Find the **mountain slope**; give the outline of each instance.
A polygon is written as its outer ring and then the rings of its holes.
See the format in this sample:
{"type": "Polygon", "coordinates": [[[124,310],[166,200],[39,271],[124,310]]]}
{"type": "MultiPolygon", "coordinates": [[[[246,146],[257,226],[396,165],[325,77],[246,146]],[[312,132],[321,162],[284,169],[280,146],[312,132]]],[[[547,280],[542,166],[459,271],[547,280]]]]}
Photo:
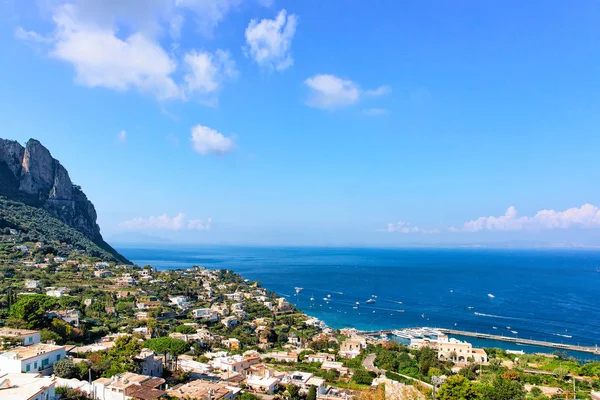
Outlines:
{"type": "MultiPolygon", "coordinates": [[[[17,142],[0,138],[0,195],[10,200],[43,210],[48,216],[57,219],[82,235],[101,249],[111,254],[117,259],[123,262],[129,262],[108,244],[103,240],[99,227],[96,222],[97,216],[94,205],[89,201],[79,186],[73,184],[66,169],[50,153],[40,142],[31,138],[24,147],[17,142]]],[[[12,223],[27,224],[27,221],[12,221],[12,223]]],[[[44,215],[38,213],[36,216],[45,219],[44,215]]],[[[23,215],[33,215],[30,211],[23,215]]]]}
{"type": "Polygon", "coordinates": [[[91,256],[98,257],[108,261],[113,261],[123,263],[129,263],[129,261],[104,242],[97,244],[78,231],[56,218],[52,216],[45,210],[27,205],[23,203],[12,201],[0,196],[0,229],[9,228],[18,230],[23,237],[28,241],[35,242],[58,242],[73,246],[73,248],[82,251],[91,256]]]}

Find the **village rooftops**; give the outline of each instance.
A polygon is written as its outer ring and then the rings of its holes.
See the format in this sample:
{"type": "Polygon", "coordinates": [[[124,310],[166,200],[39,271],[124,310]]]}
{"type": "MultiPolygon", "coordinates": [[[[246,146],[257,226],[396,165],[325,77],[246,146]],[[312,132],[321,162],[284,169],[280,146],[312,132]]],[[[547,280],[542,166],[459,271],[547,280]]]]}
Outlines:
{"type": "Polygon", "coordinates": [[[0,375],[0,397],[4,400],[13,400],[38,399],[37,395],[46,392],[55,385],[55,380],[48,377],[41,377],[37,374],[11,373],[0,375]]]}
{"type": "Polygon", "coordinates": [[[5,357],[11,359],[18,359],[23,360],[31,358],[58,350],[65,349],[65,347],[56,345],[46,344],[40,343],[32,346],[22,347],[18,347],[14,348],[7,352],[0,354],[0,357],[5,357]]]}
{"type": "Polygon", "coordinates": [[[241,389],[216,383],[213,383],[201,380],[195,380],[186,384],[178,385],[167,391],[168,395],[182,399],[186,398],[203,399],[209,399],[216,400],[226,398],[232,398],[241,391],[241,389]]]}
{"type": "Polygon", "coordinates": [[[19,329],[11,328],[3,327],[5,328],[0,328],[0,336],[7,337],[18,337],[36,334],[40,332],[35,330],[19,329]]]}
{"type": "Polygon", "coordinates": [[[109,389],[122,389],[127,397],[142,400],[151,400],[159,398],[165,395],[167,393],[157,388],[165,384],[165,379],[127,372],[111,377],[113,378],[99,378],[93,382],[94,386],[102,385],[109,389]]]}

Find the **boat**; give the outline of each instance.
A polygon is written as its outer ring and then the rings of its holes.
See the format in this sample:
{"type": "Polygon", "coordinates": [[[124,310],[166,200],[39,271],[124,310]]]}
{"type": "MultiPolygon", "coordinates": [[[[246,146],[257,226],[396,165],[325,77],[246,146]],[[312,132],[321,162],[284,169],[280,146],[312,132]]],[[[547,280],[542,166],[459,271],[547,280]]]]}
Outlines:
{"type": "Polygon", "coordinates": [[[368,304],[375,303],[376,301],[372,298],[369,299],[365,302],[368,304]]]}
{"type": "Polygon", "coordinates": [[[488,297],[493,299],[494,298],[496,297],[492,294],[490,293],[487,294],[488,297]]]}
{"type": "Polygon", "coordinates": [[[377,312],[375,311],[374,309],[373,313],[377,312]]]}
{"type": "Polygon", "coordinates": [[[358,305],[359,307],[360,303],[358,301],[355,303],[357,307],[358,305]]]}
{"type": "Polygon", "coordinates": [[[328,302],[330,299],[326,297],[322,299],[325,301],[328,302]]]}
{"type": "Polygon", "coordinates": [[[513,330],[511,330],[511,333],[516,334],[514,335],[518,334],[518,332],[513,330]]]}
{"type": "Polygon", "coordinates": [[[314,295],[311,295],[310,301],[314,301],[315,299],[314,300],[314,295]]]}
{"type": "Polygon", "coordinates": [[[372,298],[378,298],[378,296],[376,295],[372,295],[372,298]]]}
{"type": "Polygon", "coordinates": [[[398,312],[403,313],[406,311],[403,309],[402,310],[398,310],[398,312]]]}
{"type": "Polygon", "coordinates": [[[420,315],[423,317],[421,318],[425,318],[425,314],[420,315]]]}
{"type": "Polygon", "coordinates": [[[357,306],[355,306],[351,308],[355,309],[358,309],[360,307],[357,306]]]}
{"type": "Polygon", "coordinates": [[[302,287],[295,287],[296,294],[300,293],[303,289],[302,287]]]}
{"type": "Polygon", "coordinates": [[[475,307],[471,306],[466,307],[470,310],[475,309],[473,308],[475,307]]]}
{"type": "Polygon", "coordinates": [[[495,330],[497,330],[497,327],[495,326],[491,327],[495,330]]]}
{"type": "Polygon", "coordinates": [[[452,290],[451,288],[450,293],[453,293],[453,289],[452,290]]]}
{"type": "Polygon", "coordinates": [[[331,298],[331,295],[329,294],[326,296],[329,298],[331,298]]]}

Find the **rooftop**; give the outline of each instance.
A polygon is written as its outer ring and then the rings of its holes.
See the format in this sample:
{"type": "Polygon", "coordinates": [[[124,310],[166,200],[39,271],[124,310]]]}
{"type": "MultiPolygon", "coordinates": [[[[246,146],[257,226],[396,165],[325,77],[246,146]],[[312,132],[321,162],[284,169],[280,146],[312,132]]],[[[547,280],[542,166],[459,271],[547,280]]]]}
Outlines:
{"type": "Polygon", "coordinates": [[[37,374],[15,373],[6,374],[0,375],[0,397],[4,400],[20,400],[32,398],[42,390],[55,384],[54,379],[47,377],[41,377],[37,374]]]}
{"type": "Polygon", "coordinates": [[[16,336],[29,335],[37,333],[39,333],[40,332],[35,330],[19,329],[11,328],[3,327],[5,328],[0,328],[0,336],[16,336]]]}
{"type": "Polygon", "coordinates": [[[11,359],[27,359],[39,355],[63,349],[63,351],[66,347],[62,346],[48,344],[44,344],[40,343],[32,346],[22,347],[18,347],[14,348],[7,352],[0,354],[0,357],[3,357],[11,359]]]}

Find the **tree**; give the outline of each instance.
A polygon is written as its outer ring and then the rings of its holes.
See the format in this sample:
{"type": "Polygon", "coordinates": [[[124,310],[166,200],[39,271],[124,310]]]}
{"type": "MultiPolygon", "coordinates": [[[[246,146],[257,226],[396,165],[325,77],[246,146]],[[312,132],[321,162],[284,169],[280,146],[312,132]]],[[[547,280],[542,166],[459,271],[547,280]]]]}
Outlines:
{"type": "Polygon", "coordinates": [[[243,392],[237,398],[237,400],[261,400],[261,397],[251,393],[243,392]]]}
{"type": "Polygon", "coordinates": [[[477,400],[477,394],[470,381],[463,376],[457,375],[456,376],[452,376],[446,379],[445,383],[439,388],[438,397],[441,400],[477,400]]]}
{"type": "Polygon", "coordinates": [[[311,385],[308,391],[307,397],[306,400],[316,400],[317,398],[316,393],[316,389],[314,385],[311,385]]]}
{"type": "Polygon", "coordinates": [[[504,372],[503,377],[505,379],[514,381],[518,381],[520,378],[520,376],[518,372],[512,370],[508,370],[504,372]]]}
{"type": "Polygon", "coordinates": [[[60,343],[62,339],[60,335],[48,329],[41,329],[40,332],[40,340],[42,343],[46,343],[51,342],[60,343]]]}
{"type": "Polygon", "coordinates": [[[54,365],[54,373],[57,377],[62,378],[70,379],[77,376],[79,371],[78,369],[72,361],[68,359],[64,359],[57,361],[54,365]]]}
{"type": "Polygon", "coordinates": [[[288,395],[289,399],[294,400],[299,399],[299,387],[293,384],[288,384],[286,388],[289,396],[288,395]]]}
{"type": "Polygon", "coordinates": [[[24,295],[19,298],[17,302],[12,305],[10,309],[10,317],[24,322],[27,329],[32,329],[43,327],[46,321],[45,312],[55,307],[57,303],[56,298],[44,295],[36,294],[34,295],[24,295]]]}
{"type": "Polygon", "coordinates": [[[362,369],[355,371],[355,372],[352,378],[352,379],[355,383],[367,385],[371,385],[376,374],[375,373],[371,373],[363,369],[362,369]]]}
{"type": "Polygon", "coordinates": [[[518,381],[511,381],[499,375],[494,380],[490,386],[490,384],[483,386],[481,391],[482,397],[488,400],[520,400],[525,398],[522,386],[518,381]]]}
{"type": "Polygon", "coordinates": [[[187,325],[179,325],[176,329],[177,332],[184,334],[194,334],[196,333],[196,329],[194,327],[187,325]]]}
{"type": "Polygon", "coordinates": [[[565,369],[561,367],[560,367],[553,370],[553,373],[556,378],[560,380],[564,380],[568,374],[568,371],[565,369]]]}
{"type": "Polygon", "coordinates": [[[145,347],[146,347],[154,351],[158,354],[165,354],[165,364],[166,362],[166,355],[169,354],[175,357],[176,364],[179,355],[183,354],[188,351],[190,347],[188,343],[180,339],[176,339],[169,337],[161,337],[159,338],[151,339],[145,342],[145,347]]]}

